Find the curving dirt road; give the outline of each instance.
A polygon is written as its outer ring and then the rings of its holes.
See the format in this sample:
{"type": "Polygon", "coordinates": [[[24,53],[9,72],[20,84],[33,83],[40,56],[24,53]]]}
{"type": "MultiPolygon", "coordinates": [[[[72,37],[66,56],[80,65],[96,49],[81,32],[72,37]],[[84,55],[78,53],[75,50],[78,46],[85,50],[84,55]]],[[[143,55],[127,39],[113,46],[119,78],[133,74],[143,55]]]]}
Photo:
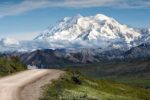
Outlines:
{"type": "Polygon", "coordinates": [[[14,75],[1,78],[0,79],[0,100],[38,100],[38,97],[42,94],[40,94],[42,89],[40,88],[46,84],[50,83],[52,79],[57,79],[65,72],[58,70],[53,70],[39,69],[35,69],[33,70],[29,70],[22,72],[19,73],[14,75]]]}

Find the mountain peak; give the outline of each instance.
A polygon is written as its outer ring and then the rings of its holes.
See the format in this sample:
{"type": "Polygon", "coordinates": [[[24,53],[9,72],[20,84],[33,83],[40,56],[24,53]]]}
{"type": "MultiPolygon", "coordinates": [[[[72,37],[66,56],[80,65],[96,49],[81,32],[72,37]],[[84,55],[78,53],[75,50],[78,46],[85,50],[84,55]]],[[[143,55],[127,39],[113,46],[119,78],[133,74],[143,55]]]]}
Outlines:
{"type": "Polygon", "coordinates": [[[72,17],[66,17],[60,21],[55,24],[55,25],[48,28],[39,35],[32,41],[21,41],[19,42],[13,39],[8,38],[0,40],[0,46],[1,48],[1,43],[5,50],[6,48],[4,47],[14,47],[14,50],[22,48],[24,50],[30,50],[43,49],[47,49],[54,48],[52,49],[63,48],[70,48],[74,49],[85,48],[100,48],[100,51],[105,51],[113,49],[129,50],[129,49],[147,41],[150,40],[150,29],[140,30],[135,29],[127,26],[128,25],[123,25],[119,23],[119,22],[112,18],[102,14],[98,14],[94,16],[83,16],[79,15],[72,17]]]}
{"type": "Polygon", "coordinates": [[[100,20],[105,19],[109,19],[111,18],[103,14],[96,14],[94,17],[98,19],[102,19],[100,20]]]}
{"type": "Polygon", "coordinates": [[[77,14],[77,15],[72,18],[74,18],[79,19],[77,18],[82,18],[83,16],[81,14],[77,14]]]}
{"type": "Polygon", "coordinates": [[[79,15],[72,17],[67,17],[63,20],[57,23],[57,24],[43,32],[41,36],[40,34],[35,40],[43,40],[54,41],[61,40],[66,41],[70,41],[72,42],[78,40],[88,40],[86,41],[95,40],[104,40],[104,39],[108,40],[112,39],[114,40],[118,39],[127,42],[125,43],[129,43],[133,41],[134,39],[139,37],[141,35],[137,31],[132,28],[128,28],[126,25],[122,25],[114,19],[105,15],[101,14],[96,14],[98,15],[84,17],[80,15],[79,15]]]}

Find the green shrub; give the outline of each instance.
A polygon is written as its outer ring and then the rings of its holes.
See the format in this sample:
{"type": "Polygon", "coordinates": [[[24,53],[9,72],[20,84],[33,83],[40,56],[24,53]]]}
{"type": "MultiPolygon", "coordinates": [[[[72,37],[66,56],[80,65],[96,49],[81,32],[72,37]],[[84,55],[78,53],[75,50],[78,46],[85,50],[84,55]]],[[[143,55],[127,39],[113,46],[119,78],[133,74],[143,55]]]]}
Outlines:
{"type": "Polygon", "coordinates": [[[4,76],[7,75],[20,71],[27,69],[26,65],[22,63],[19,59],[20,58],[14,57],[0,57],[0,76],[4,76]]]}
{"type": "Polygon", "coordinates": [[[91,79],[86,77],[82,75],[78,72],[74,71],[68,71],[67,69],[66,75],[65,75],[58,80],[52,82],[52,84],[50,84],[44,87],[44,89],[43,96],[39,99],[42,100],[150,100],[150,91],[144,89],[132,87],[125,85],[113,82],[106,80],[101,80],[91,79]]]}

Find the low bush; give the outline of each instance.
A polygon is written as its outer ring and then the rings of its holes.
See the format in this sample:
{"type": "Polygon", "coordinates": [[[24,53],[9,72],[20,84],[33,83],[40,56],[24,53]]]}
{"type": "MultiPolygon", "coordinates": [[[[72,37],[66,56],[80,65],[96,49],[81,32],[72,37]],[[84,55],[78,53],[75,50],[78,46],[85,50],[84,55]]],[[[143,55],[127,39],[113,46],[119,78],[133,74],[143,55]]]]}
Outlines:
{"type": "Polygon", "coordinates": [[[150,91],[148,90],[143,89],[129,86],[121,84],[106,80],[99,80],[87,78],[87,77],[82,75],[78,72],[74,71],[67,71],[65,75],[58,80],[52,82],[52,84],[50,84],[44,87],[44,89],[43,96],[39,99],[42,100],[150,100],[150,91]]]}
{"type": "Polygon", "coordinates": [[[20,58],[14,57],[0,57],[0,76],[3,76],[7,75],[17,72],[27,69],[26,65],[22,63],[19,59],[20,58]]]}

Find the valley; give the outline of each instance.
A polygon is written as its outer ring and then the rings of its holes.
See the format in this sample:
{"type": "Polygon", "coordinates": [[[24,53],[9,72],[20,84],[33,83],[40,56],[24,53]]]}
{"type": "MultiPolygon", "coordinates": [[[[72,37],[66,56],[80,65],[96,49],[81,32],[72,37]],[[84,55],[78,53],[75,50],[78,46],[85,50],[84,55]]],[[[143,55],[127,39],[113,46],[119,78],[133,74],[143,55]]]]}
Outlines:
{"type": "Polygon", "coordinates": [[[50,26],[30,40],[20,40],[14,39],[9,37],[0,39],[0,100],[150,100],[150,28],[135,28],[121,23],[115,19],[111,17],[107,16],[103,14],[98,14],[91,16],[85,16],[79,15],[70,17],[66,17],[59,21],[55,24],[50,26]],[[28,66],[32,67],[33,66],[32,70],[28,70],[28,66]]]}
{"type": "Polygon", "coordinates": [[[81,66],[75,66],[71,69],[79,71],[86,76],[96,79],[103,79],[110,80],[112,81],[121,83],[126,84],[133,86],[144,88],[146,89],[150,89],[150,69],[149,60],[144,60],[146,61],[139,61],[123,62],[116,62],[102,63],[92,64],[81,66]]]}

